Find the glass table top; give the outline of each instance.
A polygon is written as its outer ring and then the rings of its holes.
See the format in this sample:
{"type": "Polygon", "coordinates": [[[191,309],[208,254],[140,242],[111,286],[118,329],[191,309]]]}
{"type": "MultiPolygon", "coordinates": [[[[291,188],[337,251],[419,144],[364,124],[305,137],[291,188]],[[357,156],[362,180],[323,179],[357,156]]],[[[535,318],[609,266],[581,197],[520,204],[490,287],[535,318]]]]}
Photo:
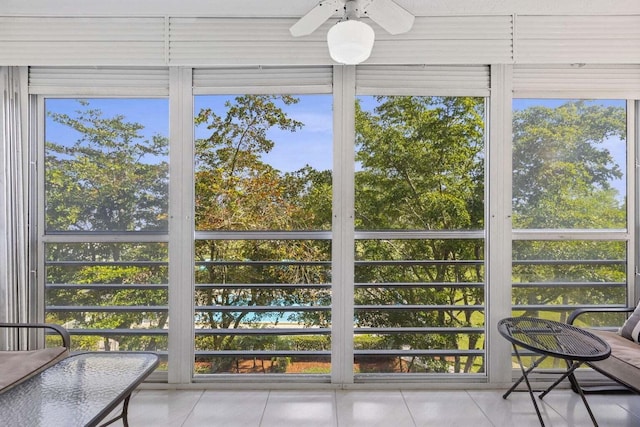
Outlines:
{"type": "Polygon", "coordinates": [[[151,353],[116,353],[91,352],[72,355],[26,381],[0,395],[0,426],[51,426],[95,426],[122,401],[154,370],[158,363],[158,355],[151,353]]]}

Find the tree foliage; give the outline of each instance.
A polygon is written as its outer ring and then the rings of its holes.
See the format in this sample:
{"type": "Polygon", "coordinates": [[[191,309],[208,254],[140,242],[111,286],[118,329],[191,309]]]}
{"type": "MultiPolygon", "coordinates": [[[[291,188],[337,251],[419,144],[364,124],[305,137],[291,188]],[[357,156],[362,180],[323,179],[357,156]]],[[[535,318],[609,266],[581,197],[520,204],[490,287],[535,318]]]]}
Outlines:
{"type": "MultiPolygon", "coordinates": [[[[373,110],[365,111],[359,103],[356,110],[356,158],[361,168],[356,174],[356,228],[368,230],[384,229],[417,230],[467,230],[484,228],[484,100],[480,98],[446,97],[395,97],[377,96],[373,110]]],[[[480,240],[425,239],[427,240],[360,241],[357,245],[357,259],[370,262],[356,269],[356,282],[371,284],[356,291],[356,305],[394,305],[423,306],[422,310],[379,310],[358,312],[358,325],[372,327],[442,327],[483,326],[484,291],[482,287],[463,285],[480,283],[485,279],[481,261],[484,256],[484,242],[480,240]],[[460,306],[477,306],[477,309],[428,309],[429,305],[460,306]],[[469,259],[478,263],[465,264],[469,259]],[[393,286],[403,282],[405,286],[393,286]]],[[[444,349],[475,348],[483,345],[478,336],[465,334],[466,345],[462,343],[456,333],[446,334],[394,334],[385,336],[380,345],[384,348],[444,349]]],[[[450,364],[442,360],[423,359],[419,361],[428,370],[447,371],[450,364]]],[[[455,362],[455,370],[472,371],[474,358],[467,358],[463,367],[459,358],[455,362]]]]}
{"type": "MultiPolygon", "coordinates": [[[[623,229],[627,227],[625,196],[612,187],[613,180],[622,178],[622,172],[605,143],[612,141],[623,144],[626,137],[626,113],[624,108],[583,101],[568,101],[557,107],[535,106],[514,112],[513,139],[513,228],[538,229],[623,229]]],[[[625,263],[626,255],[625,245],[619,242],[595,241],[525,241],[514,243],[514,280],[516,284],[513,294],[515,305],[542,306],[551,308],[555,305],[590,304],[624,304],[626,293],[624,287],[611,287],[608,283],[626,283],[625,263]],[[541,284],[532,287],[529,283],[541,284]]],[[[542,315],[536,307],[527,311],[528,315],[542,315]]],[[[556,313],[557,320],[564,320],[566,313],[556,313]]]]}
{"type": "MultiPolygon", "coordinates": [[[[48,232],[98,232],[96,233],[167,230],[168,140],[160,135],[146,136],[142,133],[144,126],[138,123],[128,122],[122,114],[106,118],[101,110],[91,108],[88,101],[80,100],[81,109],[71,114],[50,112],[52,121],[72,130],[77,139],[61,142],[47,141],[45,149],[45,173],[46,227],[48,232]]],[[[46,245],[47,283],[67,286],[60,289],[52,289],[47,292],[47,305],[105,306],[134,305],[150,306],[149,312],[69,311],[49,313],[49,319],[75,327],[86,327],[92,329],[127,329],[133,326],[146,325],[162,329],[167,323],[167,311],[154,311],[153,306],[167,304],[166,290],[120,289],[111,285],[158,284],[167,283],[166,246],[160,244],[90,243],[52,243],[46,245]],[[139,261],[152,261],[147,266],[139,261]]],[[[159,343],[155,337],[119,337],[119,349],[145,349],[166,348],[166,341],[159,343]]],[[[96,332],[96,338],[76,339],[74,345],[92,349],[101,333],[96,332]]],[[[101,338],[107,350],[112,345],[108,335],[101,338]]]]}
{"type": "MultiPolygon", "coordinates": [[[[231,230],[304,230],[328,228],[330,223],[331,174],[307,167],[295,172],[282,173],[263,161],[262,156],[272,149],[275,142],[269,138],[269,130],[275,127],[290,132],[298,131],[303,124],[288,117],[284,108],[299,101],[293,96],[247,95],[226,102],[223,114],[207,108],[201,110],[195,119],[196,125],[205,126],[210,132],[210,137],[196,141],[196,229],[208,231],[231,230]]],[[[202,267],[196,274],[196,282],[206,286],[196,291],[196,306],[203,307],[196,320],[197,326],[211,329],[258,328],[264,318],[280,320],[286,316],[282,312],[265,313],[247,310],[218,312],[216,306],[254,306],[329,305],[329,292],[304,285],[328,283],[328,267],[312,264],[329,259],[330,246],[325,242],[290,240],[266,241],[244,240],[198,240],[196,244],[196,258],[202,267]],[[282,285],[237,287],[238,284],[256,285],[261,283],[282,285]]],[[[265,349],[284,344],[282,340],[243,338],[222,333],[197,338],[196,347],[209,350],[232,349],[265,349]]],[[[330,319],[322,312],[315,314],[291,313],[285,317],[289,321],[298,321],[307,325],[326,326],[330,319]]],[[[221,366],[213,366],[212,370],[225,369],[224,359],[221,366]]]]}
{"type": "Polygon", "coordinates": [[[620,166],[615,162],[609,150],[602,145],[610,138],[626,139],[626,114],[624,108],[612,106],[608,107],[583,101],[569,101],[556,108],[537,106],[514,112],[513,123],[513,204],[515,228],[625,228],[624,217],[620,217],[621,207],[616,198],[617,192],[611,185],[611,180],[623,177],[620,166]]]}
{"type": "Polygon", "coordinates": [[[87,101],[79,101],[87,109],[77,111],[72,115],[65,113],[49,113],[53,121],[74,130],[79,139],[70,144],[47,141],[46,146],[46,209],[47,231],[151,231],[167,229],[167,205],[168,167],[166,161],[169,140],[159,135],[154,135],[148,140],[140,133],[145,127],[138,123],[125,122],[125,116],[104,117],[102,111],[90,108],[87,101]]]}
{"type": "MultiPolygon", "coordinates": [[[[464,97],[379,96],[361,99],[356,108],[355,226],[357,231],[439,231],[439,238],[358,239],[355,244],[356,326],[360,328],[448,328],[444,333],[405,332],[356,335],[355,349],[483,349],[483,333],[460,332],[461,328],[485,328],[485,291],[486,279],[484,268],[485,241],[472,233],[485,229],[485,99],[464,97]],[[455,232],[457,237],[447,238],[446,232],[455,232]]],[[[242,239],[242,232],[331,230],[333,172],[307,166],[295,171],[279,171],[264,160],[275,144],[270,131],[298,132],[304,124],[289,117],[289,107],[299,102],[294,96],[246,95],[229,98],[222,109],[202,108],[194,123],[208,135],[195,141],[195,229],[214,237],[195,240],[195,318],[197,350],[214,353],[219,350],[329,350],[331,339],[229,333],[228,329],[256,329],[290,321],[304,327],[331,327],[331,241],[306,239],[242,239]],[[317,306],[319,310],[277,311],[277,307],[317,306]],[[254,309],[267,306],[276,307],[272,312],[254,309]],[[233,232],[234,238],[225,238],[223,232],[233,232]]],[[[46,232],[102,233],[167,231],[168,141],[159,135],[145,137],[143,124],[130,122],[122,115],[108,117],[84,101],[75,113],[51,112],[51,120],[71,130],[77,139],[71,142],[46,141],[46,232]]],[[[613,138],[625,139],[625,110],[574,100],[556,108],[537,106],[514,112],[513,205],[515,228],[609,229],[626,227],[625,201],[611,183],[623,173],[604,143],[613,138]]],[[[95,329],[167,328],[169,313],[152,307],[167,305],[167,291],[143,286],[167,284],[167,245],[162,243],[46,243],[47,283],[54,285],[47,293],[47,305],[106,306],[105,311],[57,311],[49,313],[50,320],[95,329]],[[109,307],[150,306],[149,310],[109,311],[109,307]]],[[[513,304],[540,306],[621,302],[625,289],[608,285],[625,280],[623,243],[603,241],[538,241],[514,242],[513,304]]],[[[402,368],[409,371],[476,372],[484,370],[484,360],[458,356],[450,358],[415,358],[402,368]]],[[[118,337],[120,349],[166,348],[166,342],[152,336],[118,337]]],[[[206,372],[229,371],[234,360],[221,358],[203,368],[206,372]]],[[[106,335],[75,342],[90,349],[99,338],[108,347],[111,342],[106,335]]],[[[273,370],[286,369],[293,360],[283,357],[270,364],[273,370]]]]}

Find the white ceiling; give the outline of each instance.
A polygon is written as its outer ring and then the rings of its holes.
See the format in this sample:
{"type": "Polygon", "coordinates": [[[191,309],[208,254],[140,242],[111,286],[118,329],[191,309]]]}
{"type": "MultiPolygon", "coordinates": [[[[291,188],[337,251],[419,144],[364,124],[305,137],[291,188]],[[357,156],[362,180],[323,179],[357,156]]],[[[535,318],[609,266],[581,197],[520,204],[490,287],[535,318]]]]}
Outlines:
{"type": "MultiPolygon", "coordinates": [[[[84,15],[91,16],[161,16],[165,15],[176,16],[265,17],[300,17],[317,4],[319,0],[0,0],[0,16],[80,16],[84,15]]],[[[403,7],[417,16],[512,14],[586,14],[623,15],[640,14],[640,0],[395,0],[403,7]]]]}

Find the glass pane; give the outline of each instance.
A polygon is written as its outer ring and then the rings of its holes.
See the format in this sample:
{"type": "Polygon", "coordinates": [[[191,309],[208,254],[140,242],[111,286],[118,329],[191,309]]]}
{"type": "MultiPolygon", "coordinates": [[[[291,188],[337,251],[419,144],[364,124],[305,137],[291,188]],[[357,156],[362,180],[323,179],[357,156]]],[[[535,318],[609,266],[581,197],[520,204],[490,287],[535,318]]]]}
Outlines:
{"type": "Polygon", "coordinates": [[[572,311],[577,308],[605,305],[625,305],[627,292],[626,252],[626,241],[551,241],[538,240],[534,241],[517,241],[513,243],[513,314],[544,318],[564,322],[572,311]]]}
{"type": "Polygon", "coordinates": [[[356,373],[395,373],[406,372],[449,373],[484,373],[484,240],[426,240],[361,240],[356,242],[355,299],[355,314],[356,334],[354,344],[356,354],[354,369],[356,373]]]}
{"type": "MultiPolygon", "coordinates": [[[[512,281],[512,315],[534,317],[565,322],[573,311],[580,308],[596,308],[600,306],[625,306],[627,299],[627,241],[598,241],[582,240],[564,241],[528,240],[513,242],[512,281]]],[[[620,316],[610,314],[581,316],[577,326],[613,327],[614,331],[624,321],[620,316]],[[586,326],[583,321],[591,321],[586,326]]],[[[567,367],[562,360],[549,358],[539,366],[544,369],[563,369],[567,367]]],[[[524,365],[530,365],[533,361],[533,357],[523,357],[524,365]]],[[[514,356],[514,363],[518,363],[514,356]]]]}
{"type": "Polygon", "coordinates": [[[196,245],[196,292],[195,296],[196,358],[195,373],[330,373],[330,352],[331,302],[330,267],[331,245],[329,241],[307,240],[224,240],[197,240],[196,245]]]}
{"type": "MultiPolygon", "coordinates": [[[[332,97],[328,95],[239,95],[235,96],[196,96],[195,186],[196,208],[195,226],[197,231],[286,231],[299,232],[332,230],[332,97]]],[[[288,373],[329,374],[331,367],[330,314],[331,294],[330,289],[331,245],[329,240],[300,239],[260,240],[255,236],[250,239],[215,239],[199,238],[195,240],[196,282],[194,323],[196,329],[194,370],[196,374],[255,374],[288,373]]]]}
{"type": "Polygon", "coordinates": [[[46,99],[45,150],[45,223],[47,232],[78,232],[167,231],[168,193],[168,101],[164,99],[46,99]]]}
{"type": "Polygon", "coordinates": [[[397,229],[402,230],[460,230],[484,228],[484,98],[452,97],[369,96],[360,96],[356,106],[356,204],[355,225],[357,230],[397,229]]]}
{"type": "Polygon", "coordinates": [[[626,229],[626,104],[624,100],[601,100],[595,101],[571,100],[516,99],[513,103],[513,228],[534,229],[626,229]]]}
{"type": "Polygon", "coordinates": [[[106,351],[166,351],[168,326],[168,252],[166,243],[50,243],[45,245],[45,257],[46,277],[45,290],[46,318],[48,322],[60,324],[69,329],[72,336],[73,350],[106,351]]]}
{"type": "Polygon", "coordinates": [[[484,229],[484,188],[485,100],[481,98],[459,97],[360,96],[356,105],[355,225],[356,231],[435,231],[456,232],[450,239],[412,238],[393,237],[358,239],[355,248],[355,373],[484,373],[484,239],[461,239],[460,235],[484,229]]]}
{"type": "Polygon", "coordinates": [[[196,181],[195,186],[196,208],[196,229],[204,231],[227,230],[327,230],[331,229],[332,167],[332,97],[328,95],[280,96],[261,95],[238,96],[199,96],[195,98],[196,118],[196,181]]]}

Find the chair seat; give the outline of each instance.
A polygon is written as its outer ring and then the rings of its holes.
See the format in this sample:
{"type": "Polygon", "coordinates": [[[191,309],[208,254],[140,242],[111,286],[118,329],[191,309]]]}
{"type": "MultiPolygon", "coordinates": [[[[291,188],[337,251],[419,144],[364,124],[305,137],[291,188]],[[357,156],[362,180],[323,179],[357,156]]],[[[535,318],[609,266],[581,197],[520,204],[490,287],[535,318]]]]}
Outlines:
{"type": "Polygon", "coordinates": [[[613,332],[596,330],[590,330],[590,331],[609,343],[612,350],[610,357],[600,361],[587,363],[591,366],[602,373],[636,391],[640,393],[640,345],[613,332]]]}
{"type": "Polygon", "coordinates": [[[66,347],[60,346],[38,350],[28,351],[0,351],[0,394],[40,372],[68,356],[68,351],[66,347]]]}

